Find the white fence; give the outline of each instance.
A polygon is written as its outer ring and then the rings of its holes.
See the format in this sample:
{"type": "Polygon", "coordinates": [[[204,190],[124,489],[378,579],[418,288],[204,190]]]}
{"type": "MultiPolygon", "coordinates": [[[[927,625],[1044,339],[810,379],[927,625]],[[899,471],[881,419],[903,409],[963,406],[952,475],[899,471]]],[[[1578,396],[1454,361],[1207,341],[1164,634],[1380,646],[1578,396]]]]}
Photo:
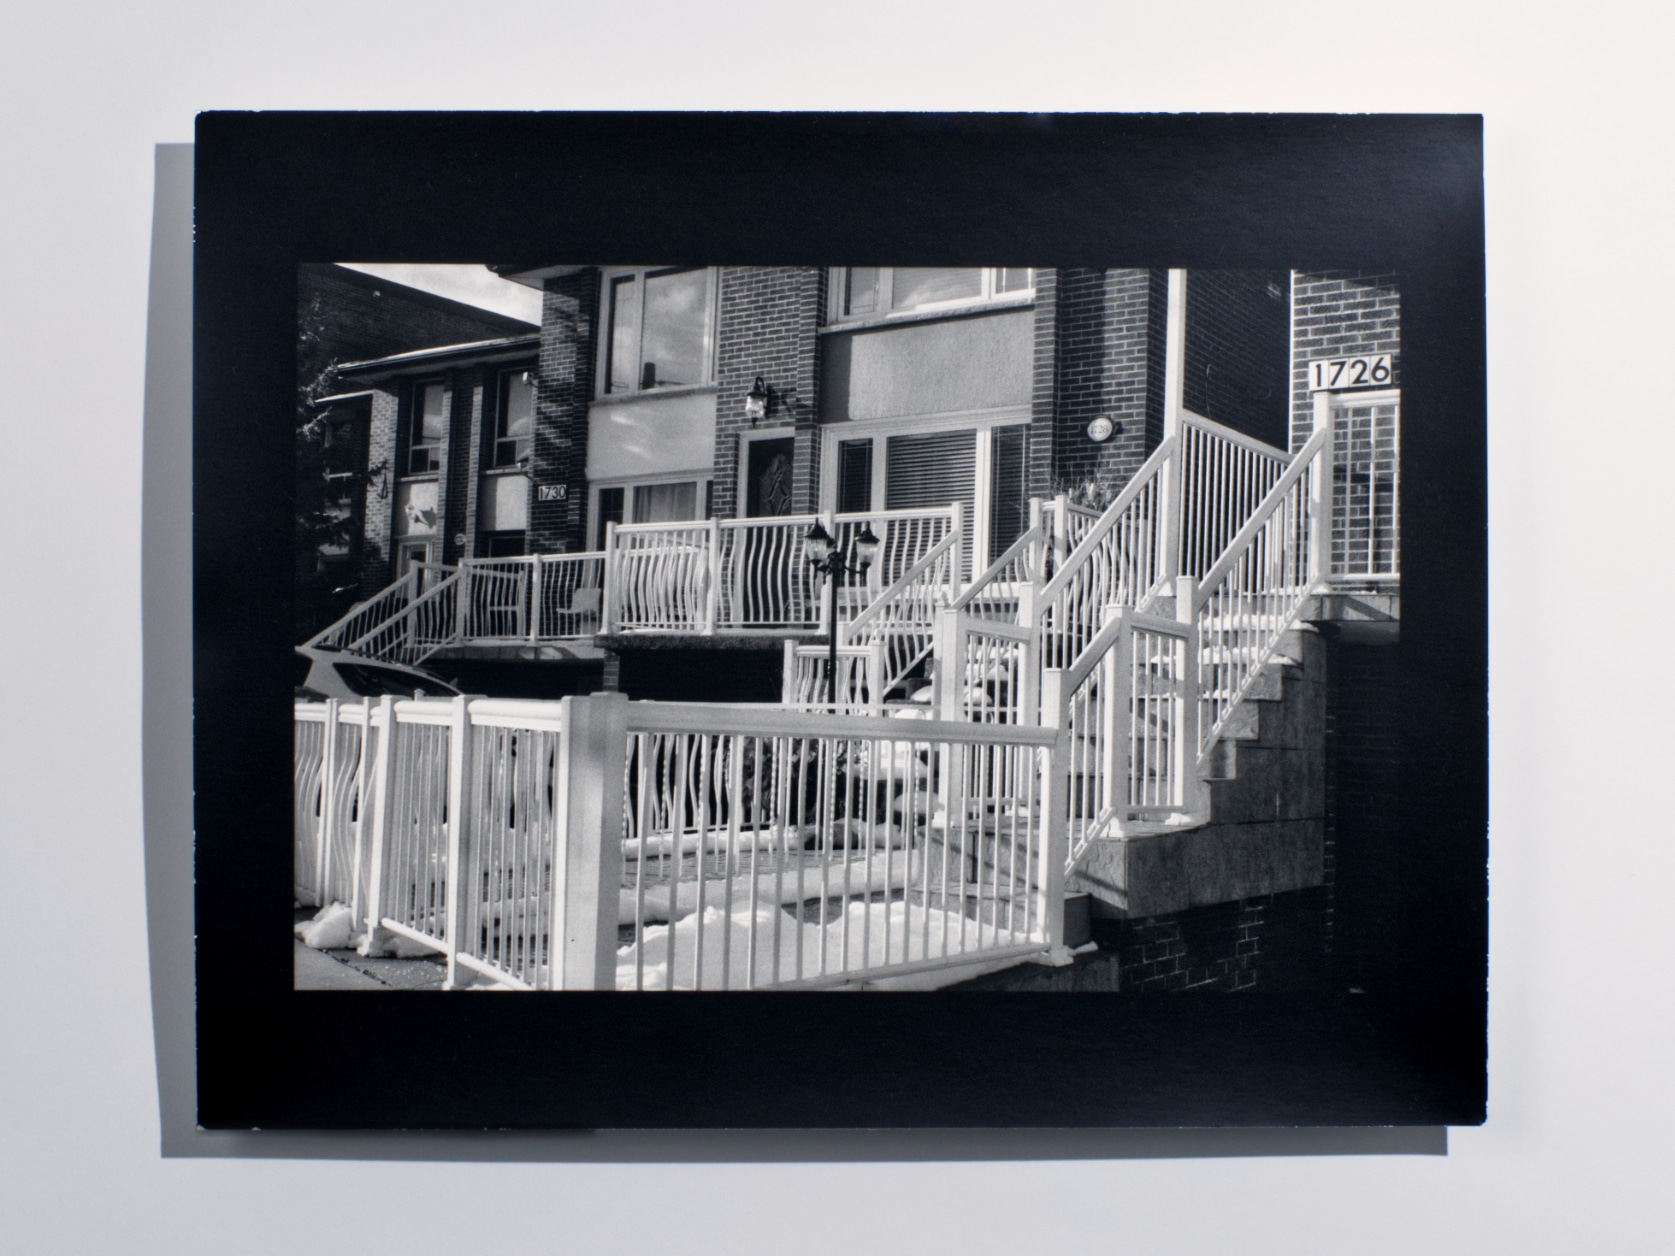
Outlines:
{"type": "Polygon", "coordinates": [[[605,579],[603,633],[818,632],[826,624],[825,587],[803,555],[803,536],[818,521],[834,536],[841,551],[852,556],[856,537],[869,526],[880,541],[877,558],[864,576],[846,577],[839,583],[839,621],[851,621],[960,527],[961,511],[957,505],[939,509],[716,520],[694,523],[625,524],[608,526],[604,555],[605,579]]]}
{"type": "Polygon", "coordinates": [[[296,704],[296,881],[314,886],[310,899],[347,901],[363,951],[377,954],[397,936],[445,957],[450,989],[478,983],[513,989],[743,989],[856,985],[1008,960],[1049,950],[1059,943],[1066,842],[1062,744],[1054,730],[797,712],[774,708],[631,703],[617,694],[550,702],[475,699],[296,704]],[[328,753],[330,729],[353,755],[328,753]]]}

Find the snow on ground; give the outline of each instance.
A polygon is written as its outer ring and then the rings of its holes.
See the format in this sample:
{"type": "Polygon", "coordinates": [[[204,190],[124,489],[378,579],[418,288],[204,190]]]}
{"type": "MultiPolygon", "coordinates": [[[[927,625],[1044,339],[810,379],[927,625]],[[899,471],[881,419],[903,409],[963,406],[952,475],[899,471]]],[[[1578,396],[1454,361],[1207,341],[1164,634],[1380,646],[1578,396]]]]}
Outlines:
{"type": "MultiPolygon", "coordinates": [[[[755,902],[768,905],[790,905],[822,897],[846,897],[889,889],[901,889],[905,885],[908,860],[899,856],[888,861],[875,853],[869,877],[863,856],[854,856],[847,864],[840,858],[822,865],[812,859],[803,867],[800,877],[795,866],[780,871],[759,873],[756,877],[755,902]]],[[[666,922],[694,915],[698,909],[700,880],[689,879],[676,882],[671,903],[671,888],[667,883],[645,886],[642,900],[633,888],[622,888],[619,893],[618,926],[634,924],[636,920],[666,922]]],[[[732,886],[731,900],[748,910],[752,892],[750,877],[747,871],[732,878],[706,877],[702,882],[705,908],[729,901],[728,886],[732,886]]]]}
{"type": "MultiPolygon", "coordinates": [[[[618,950],[617,990],[661,990],[669,988],[671,937],[674,956],[674,989],[750,989],[752,952],[755,960],[754,984],[759,986],[821,976],[823,949],[826,975],[969,952],[976,949],[978,922],[955,911],[902,902],[851,902],[843,912],[832,911],[823,930],[818,923],[801,923],[771,903],[758,903],[753,913],[748,901],[735,901],[730,912],[707,906],[701,918],[695,913],[674,924],[648,927],[643,934],[643,978],[636,980],[637,949],[632,945],[618,950]],[[701,931],[703,944],[701,981],[694,983],[694,961],[701,931]]],[[[985,941],[994,946],[993,928],[985,928],[985,941]]]]}

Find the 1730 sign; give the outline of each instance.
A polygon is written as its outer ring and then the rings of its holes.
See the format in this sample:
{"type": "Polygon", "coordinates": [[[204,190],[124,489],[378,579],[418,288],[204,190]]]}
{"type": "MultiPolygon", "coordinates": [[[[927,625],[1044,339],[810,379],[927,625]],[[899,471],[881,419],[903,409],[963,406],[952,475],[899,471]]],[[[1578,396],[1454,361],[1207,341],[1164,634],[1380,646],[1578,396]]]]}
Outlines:
{"type": "Polygon", "coordinates": [[[1390,354],[1310,361],[1309,390],[1314,391],[1388,386],[1392,381],[1392,360],[1390,354]]]}

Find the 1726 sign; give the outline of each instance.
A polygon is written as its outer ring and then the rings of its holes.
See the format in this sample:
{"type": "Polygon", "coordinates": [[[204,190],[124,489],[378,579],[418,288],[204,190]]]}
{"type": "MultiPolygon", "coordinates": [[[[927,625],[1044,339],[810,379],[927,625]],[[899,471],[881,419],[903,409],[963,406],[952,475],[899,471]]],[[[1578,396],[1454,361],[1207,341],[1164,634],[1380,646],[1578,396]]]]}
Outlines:
{"type": "Polygon", "coordinates": [[[1309,391],[1316,391],[1388,386],[1392,381],[1391,354],[1374,355],[1310,361],[1309,366],[1309,391]]]}

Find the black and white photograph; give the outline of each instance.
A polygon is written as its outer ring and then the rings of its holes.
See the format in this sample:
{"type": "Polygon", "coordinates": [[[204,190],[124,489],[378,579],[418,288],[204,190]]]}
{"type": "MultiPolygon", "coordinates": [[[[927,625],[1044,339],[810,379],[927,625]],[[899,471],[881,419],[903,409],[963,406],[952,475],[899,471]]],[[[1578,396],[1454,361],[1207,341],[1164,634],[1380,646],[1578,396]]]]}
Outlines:
{"type": "Polygon", "coordinates": [[[514,991],[1387,992],[1394,981],[1401,612],[1402,275],[1381,267],[645,265],[484,258],[480,263],[306,262],[297,267],[294,612],[294,977],[297,990],[514,991]]]}
{"type": "Polygon", "coordinates": [[[1481,230],[1471,214],[1481,161],[1476,119],[824,114],[249,115],[202,114],[194,157],[194,838],[199,1122],[211,1127],[601,1127],[1414,1124],[1483,1119],[1483,802],[1481,488],[1481,230]],[[332,1061],[399,1040],[409,1066],[341,1071],[332,1061]],[[469,1087],[425,1084],[470,1058],[469,1087]]]}

